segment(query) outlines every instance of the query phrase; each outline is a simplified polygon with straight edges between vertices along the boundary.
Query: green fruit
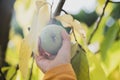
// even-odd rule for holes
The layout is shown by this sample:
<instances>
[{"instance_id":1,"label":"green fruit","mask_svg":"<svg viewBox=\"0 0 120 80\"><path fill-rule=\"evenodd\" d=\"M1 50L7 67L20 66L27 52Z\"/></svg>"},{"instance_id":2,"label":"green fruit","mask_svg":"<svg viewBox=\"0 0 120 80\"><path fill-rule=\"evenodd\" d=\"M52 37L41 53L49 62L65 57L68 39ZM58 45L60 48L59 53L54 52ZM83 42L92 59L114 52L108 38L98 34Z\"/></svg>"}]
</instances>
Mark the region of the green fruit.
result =
<instances>
[{"instance_id":1,"label":"green fruit","mask_svg":"<svg viewBox=\"0 0 120 80\"><path fill-rule=\"evenodd\" d=\"M61 48L62 44L62 37L61 32L66 29L63 28L63 27L53 24L49 25L46 26L42 29L40 37L41 41L41 46L45 51L49 52L49 53L54 55L57 54L58 50Z\"/></svg>"}]
</instances>

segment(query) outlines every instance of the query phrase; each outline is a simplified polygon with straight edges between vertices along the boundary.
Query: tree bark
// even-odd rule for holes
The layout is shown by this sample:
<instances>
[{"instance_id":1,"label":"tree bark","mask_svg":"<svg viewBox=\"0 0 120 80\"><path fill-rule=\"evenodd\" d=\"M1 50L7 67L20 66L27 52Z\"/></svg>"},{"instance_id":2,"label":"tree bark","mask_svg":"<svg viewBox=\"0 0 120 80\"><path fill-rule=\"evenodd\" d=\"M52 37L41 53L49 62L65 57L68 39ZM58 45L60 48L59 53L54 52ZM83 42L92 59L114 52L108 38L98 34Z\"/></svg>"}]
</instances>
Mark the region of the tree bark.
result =
<instances>
[{"instance_id":1,"label":"tree bark","mask_svg":"<svg viewBox=\"0 0 120 80\"><path fill-rule=\"evenodd\" d=\"M7 47L8 41L9 41L9 37L10 23L12 15L13 9L13 7L15 0L0 0L0 67L6 66L5 65L5 55Z\"/></svg>"}]
</instances>

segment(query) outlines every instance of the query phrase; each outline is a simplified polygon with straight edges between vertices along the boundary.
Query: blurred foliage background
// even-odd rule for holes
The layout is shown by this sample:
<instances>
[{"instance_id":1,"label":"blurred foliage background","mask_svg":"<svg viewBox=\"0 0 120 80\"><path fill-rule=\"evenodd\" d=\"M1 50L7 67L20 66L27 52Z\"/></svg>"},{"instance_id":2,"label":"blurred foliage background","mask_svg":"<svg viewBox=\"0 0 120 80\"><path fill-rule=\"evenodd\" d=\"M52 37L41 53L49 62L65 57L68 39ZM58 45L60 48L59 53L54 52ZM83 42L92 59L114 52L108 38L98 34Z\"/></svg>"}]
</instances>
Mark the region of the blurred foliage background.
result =
<instances>
[{"instance_id":1,"label":"blurred foliage background","mask_svg":"<svg viewBox=\"0 0 120 80\"><path fill-rule=\"evenodd\" d=\"M88 60L90 64L90 79L93 80L120 80L120 1L118 0L108 1L110 0L93 0L95 1L95 5L92 11L90 11L84 7L83 7L76 13L70 13L70 11L67 12L72 15L75 19L79 20L84 28L85 28L87 35L87 37L88 47L92 54L93 55L88 55ZM0 0L0 80L23 80L20 73L18 65L18 61L20 45L22 40L29 32L29 28L34 14L35 8L35 0ZM32 57L29 64L29 71L28 80L42 80L43 75L44 75L37 67ZM92 37L91 36L92 32L95 31L95 27L97 23L98 24L97 20L99 19L101 18L99 25ZM101 15L103 11L104 9L104 13L102 17ZM89 5L89 0L88 3L84 4L85 5ZM65 11L69 10L66 8L64 8ZM75 3L74 5L71 5L71 7L74 7ZM105 2L110 1L107 3ZM81 3L78 4L81 5ZM106 7L103 6L107 5L106 6ZM71 0L67 1L68 2Z\"/></svg>"}]
</instances>

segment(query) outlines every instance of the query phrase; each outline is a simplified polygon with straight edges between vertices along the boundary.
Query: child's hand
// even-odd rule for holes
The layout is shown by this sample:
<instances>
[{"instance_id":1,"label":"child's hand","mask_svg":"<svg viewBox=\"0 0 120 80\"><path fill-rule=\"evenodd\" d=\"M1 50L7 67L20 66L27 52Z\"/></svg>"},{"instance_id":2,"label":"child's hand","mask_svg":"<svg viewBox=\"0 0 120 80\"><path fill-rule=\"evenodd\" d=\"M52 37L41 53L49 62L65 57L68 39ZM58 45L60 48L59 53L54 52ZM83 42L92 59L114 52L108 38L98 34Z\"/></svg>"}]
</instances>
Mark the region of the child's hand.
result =
<instances>
[{"instance_id":1,"label":"child's hand","mask_svg":"<svg viewBox=\"0 0 120 80\"><path fill-rule=\"evenodd\" d=\"M70 40L69 36L66 31L62 31L62 34L63 42L62 46L58 52L56 56L52 56L49 54L51 53L48 53L41 49L40 45L39 48L40 55L36 56L38 55L35 55L35 59L38 66L44 73L53 68L60 65L70 63L70 56L71 58L70 54L71 48ZM48 59L45 55L50 56L52 57L51 58L53 59Z\"/></svg>"}]
</instances>

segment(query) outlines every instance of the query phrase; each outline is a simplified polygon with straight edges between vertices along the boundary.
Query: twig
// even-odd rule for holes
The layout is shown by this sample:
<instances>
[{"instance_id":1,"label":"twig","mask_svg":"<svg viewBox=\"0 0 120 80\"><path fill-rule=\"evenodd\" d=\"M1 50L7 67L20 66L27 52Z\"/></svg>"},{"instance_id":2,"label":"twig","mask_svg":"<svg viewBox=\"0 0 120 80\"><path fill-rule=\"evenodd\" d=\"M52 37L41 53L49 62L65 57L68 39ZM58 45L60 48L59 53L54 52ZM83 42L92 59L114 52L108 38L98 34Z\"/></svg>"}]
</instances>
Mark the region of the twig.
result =
<instances>
[{"instance_id":1,"label":"twig","mask_svg":"<svg viewBox=\"0 0 120 80\"><path fill-rule=\"evenodd\" d=\"M72 26L72 30L75 41L78 42L77 39L75 35L74 28Z\"/></svg>"},{"instance_id":2,"label":"twig","mask_svg":"<svg viewBox=\"0 0 120 80\"><path fill-rule=\"evenodd\" d=\"M66 0L60 0L60 2L59 2L54 14L54 17L60 15L60 14L62 10L62 8Z\"/></svg>"},{"instance_id":3,"label":"twig","mask_svg":"<svg viewBox=\"0 0 120 80\"><path fill-rule=\"evenodd\" d=\"M63 9L61 10L66 14L68 14L68 12Z\"/></svg>"},{"instance_id":4,"label":"twig","mask_svg":"<svg viewBox=\"0 0 120 80\"><path fill-rule=\"evenodd\" d=\"M104 15L105 11L106 8L109 2L109 0L106 0L105 4L103 8L103 11L101 15L97 20L97 24L95 28L91 34L89 40L88 39L88 43L89 45L94 35L97 30L102 19Z\"/></svg>"},{"instance_id":5,"label":"twig","mask_svg":"<svg viewBox=\"0 0 120 80\"><path fill-rule=\"evenodd\" d=\"M74 30L74 28L72 28L73 35L75 40L78 44L79 47L85 52L86 52L82 46L78 43Z\"/></svg>"},{"instance_id":6,"label":"twig","mask_svg":"<svg viewBox=\"0 0 120 80\"><path fill-rule=\"evenodd\" d=\"M53 16L49 22L48 24L52 24L56 23L55 17L59 15L60 15L60 14L62 10L62 8L66 0L60 0L60 1L57 6L57 7Z\"/></svg>"},{"instance_id":7,"label":"twig","mask_svg":"<svg viewBox=\"0 0 120 80\"><path fill-rule=\"evenodd\" d=\"M108 1L111 3L120 3L120 2L119 2L115 1L117 2L113 1Z\"/></svg>"},{"instance_id":8,"label":"twig","mask_svg":"<svg viewBox=\"0 0 120 80\"><path fill-rule=\"evenodd\" d=\"M12 77L11 76L10 80L13 80L14 76L16 75L17 71L19 68L18 64L16 67L16 70Z\"/></svg>"},{"instance_id":9,"label":"twig","mask_svg":"<svg viewBox=\"0 0 120 80\"><path fill-rule=\"evenodd\" d=\"M33 53L32 54L32 58L33 58L30 71L30 75L28 80L32 80L32 76L33 66L34 62Z\"/></svg>"},{"instance_id":10,"label":"twig","mask_svg":"<svg viewBox=\"0 0 120 80\"><path fill-rule=\"evenodd\" d=\"M6 80L4 75L2 71L1 70L1 66L0 68L0 73L3 80Z\"/></svg>"}]
</instances>

